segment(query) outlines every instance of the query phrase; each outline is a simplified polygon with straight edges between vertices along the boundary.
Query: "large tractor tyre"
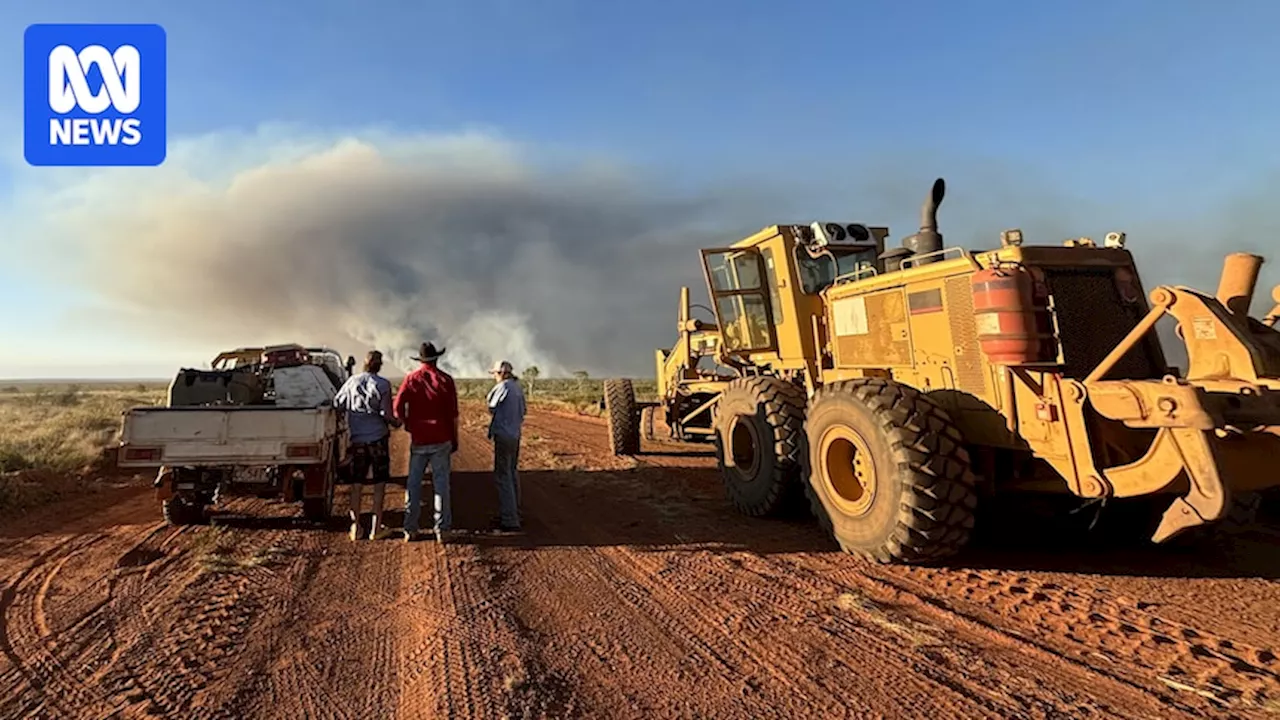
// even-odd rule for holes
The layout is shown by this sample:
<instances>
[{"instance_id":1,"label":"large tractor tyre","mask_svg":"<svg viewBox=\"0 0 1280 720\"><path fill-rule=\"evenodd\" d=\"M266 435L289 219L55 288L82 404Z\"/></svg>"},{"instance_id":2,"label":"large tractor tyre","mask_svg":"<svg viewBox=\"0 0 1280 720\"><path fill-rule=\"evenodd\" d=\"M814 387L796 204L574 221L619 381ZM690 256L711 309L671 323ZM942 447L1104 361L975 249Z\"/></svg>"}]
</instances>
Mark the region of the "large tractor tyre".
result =
<instances>
[{"instance_id":1,"label":"large tractor tyre","mask_svg":"<svg viewBox=\"0 0 1280 720\"><path fill-rule=\"evenodd\" d=\"M794 384L775 377L751 377L732 380L723 393L717 409L714 440L717 460L729 498L737 510L746 516L759 517L782 514L802 499L802 455L806 398L805 390Z\"/></svg>"},{"instance_id":2,"label":"large tractor tyre","mask_svg":"<svg viewBox=\"0 0 1280 720\"><path fill-rule=\"evenodd\" d=\"M977 500L974 477L961 434L943 409L916 389L879 378L848 381L820 388L811 402L807 420L806 489L813 513L845 552L883 563L917 563L942 559L956 553L968 543L973 528Z\"/></svg>"},{"instance_id":3,"label":"large tractor tyre","mask_svg":"<svg viewBox=\"0 0 1280 720\"><path fill-rule=\"evenodd\" d=\"M604 407L607 418L611 451L616 455L636 455L640 449L640 419L631 379L609 379L604 382Z\"/></svg>"},{"instance_id":4,"label":"large tractor tyre","mask_svg":"<svg viewBox=\"0 0 1280 720\"><path fill-rule=\"evenodd\" d=\"M654 406L646 406L641 412L641 425L644 439L651 441L656 440L655 424L656 420L655 417L657 408Z\"/></svg>"},{"instance_id":5,"label":"large tractor tyre","mask_svg":"<svg viewBox=\"0 0 1280 720\"><path fill-rule=\"evenodd\" d=\"M175 496L163 501L162 510L165 521L172 526L182 526L202 524L205 519L204 506L188 498L180 496Z\"/></svg>"}]
</instances>

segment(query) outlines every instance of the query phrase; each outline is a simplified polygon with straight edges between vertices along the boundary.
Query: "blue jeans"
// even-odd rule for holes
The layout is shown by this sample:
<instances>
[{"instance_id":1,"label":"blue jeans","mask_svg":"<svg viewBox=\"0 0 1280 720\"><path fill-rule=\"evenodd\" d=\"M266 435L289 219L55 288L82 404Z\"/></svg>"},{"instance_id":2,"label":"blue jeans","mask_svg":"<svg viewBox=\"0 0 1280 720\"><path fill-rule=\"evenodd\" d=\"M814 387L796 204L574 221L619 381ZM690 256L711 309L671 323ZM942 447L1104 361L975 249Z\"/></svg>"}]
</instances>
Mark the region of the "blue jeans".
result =
<instances>
[{"instance_id":1,"label":"blue jeans","mask_svg":"<svg viewBox=\"0 0 1280 720\"><path fill-rule=\"evenodd\" d=\"M520 497L520 490L518 469L520 442L520 437L511 438L495 434L493 438L494 446L494 477L499 500L500 520L503 525L509 527L519 527L521 523L519 511Z\"/></svg>"},{"instance_id":2,"label":"blue jeans","mask_svg":"<svg viewBox=\"0 0 1280 720\"><path fill-rule=\"evenodd\" d=\"M434 528L437 532L451 530L452 520L450 498L451 442L427 445L411 445L408 477L406 483L406 502L404 530L411 533L419 530L420 509L423 481L426 469L429 463L432 471L434 494Z\"/></svg>"}]
</instances>

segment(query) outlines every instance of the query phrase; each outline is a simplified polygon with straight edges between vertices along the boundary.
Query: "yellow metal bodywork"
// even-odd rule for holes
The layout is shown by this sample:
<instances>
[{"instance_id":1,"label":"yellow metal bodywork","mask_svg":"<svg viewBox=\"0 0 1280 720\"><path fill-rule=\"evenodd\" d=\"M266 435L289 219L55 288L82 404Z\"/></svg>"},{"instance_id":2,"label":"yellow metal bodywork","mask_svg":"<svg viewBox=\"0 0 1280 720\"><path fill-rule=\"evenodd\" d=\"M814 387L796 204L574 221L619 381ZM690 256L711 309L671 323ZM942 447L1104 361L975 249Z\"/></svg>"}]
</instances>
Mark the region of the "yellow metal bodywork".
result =
<instances>
[{"instance_id":1,"label":"yellow metal bodywork","mask_svg":"<svg viewBox=\"0 0 1280 720\"><path fill-rule=\"evenodd\" d=\"M1280 453L1280 332L1246 315L1258 265L1236 254L1227 260L1218 298L1179 286L1153 289L1142 319L1084 378L1063 375L1064 356L1073 349L1062 344L1057 362L1036 366L1009 367L990 363L977 344L969 279L978 270L1001 262L1039 268L1126 268L1140 291L1132 256L1124 249L1087 247L1011 247L958 257L830 288L825 294L827 327L832 329L834 367L821 373L821 384L877 372L927 392L950 412L969 442L981 446L1025 451L1047 463L1065 483L1060 486L1081 497L1128 497L1167 492L1185 493L1167 512L1154 538L1158 542L1179 530L1223 517L1231 489L1250 490L1280 484L1280 476L1267 471L1266 458ZM1171 315L1187 345L1189 368L1182 378L1163 368L1152 376L1105 379L1119 361L1143 342L1153 342L1156 321ZM911 313L916 298L933 303L937 312ZM1091 314L1118 312L1101 296ZM1028 485L1052 491L1056 483L1031 478Z\"/></svg>"},{"instance_id":2,"label":"yellow metal bodywork","mask_svg":"<svg viewBox=\"0 0 1280 720\"><path fill-rule=\"evenodd\" d=\"M759 252L765 268L765 281L772 320L771 329L775 341L772 349L750 353L749 362L754 365L764 365L781 374L797 373L807 379L819 378L824 360L830 361L829 341L822 321L826 312L826 303L820 294L803 292L804 282L796 255L799 251L793 226L775 225L763 229L757 233L730 246L731 250L747 250ZM877 255L884 251L889 228L872 226L870 231ZM720 358L726 365L735 365L731 342L722 347ZM740 334L749 333L747 328L738 328Z\"/></svg>"},{"instance_id":3,"label":"yellow metal bodywork","mask_svg":"<svg viewBox=\"0 0 1280 720\"><path fill-rule=\"evenodd\" d=\"M692 411L693 415L680 413L681 421L714 409L716 397L736 373L703 369L700 362L708 358L721 368L741 368L743 364L764 365L784 375L794 374L809 381L818 376L824 359L829 362L828 341L823 330L824 301L818 293L803 293L802 270L796 261L797 245L794 226L774 224L728 247L703 252L745 251L760 256L763 270L759 295L767 295L770 323L753 322L745 315L727 327L690 318L689 288L682 288L677 341L671 349L655 350L655 366L658 398L670 409L682 398L708 398ZM745 339L763 335L773 338L769 348L745 353L735 350ZM870 226L868 230L877 255L884 250L888 227Z\"/></svg>"},{"instance_id":4,"label":"yellow metal bodywork","mask_svg":"<svg viewBox=\"0 0 1280 720\"><path fill-rule=\"evenodd\" d=\"M697 434L709 435L710 417L722 388L732 377L704 367L703 358L715 358L720 350L721 338L718 325L691 318L689 288L681 288L677 341L671 350L655 350L656 390L662 406L668 410L667 421L674 429L678 428L681 436L687 431ZM707 431L698 429L705 424Z\"/></svg>"},{"instance_id":5,"label":"yellow metal bodywork","mask_svg":"<svg viewBox=\"0 0 1280 720\"><path fill-rule=\"evenodd\" d=\"M793 226L772 226L727 248L702 251L712 303L734 300L732 294L717 295L709 257L760 254L771 322L763 329L749 325L746 312L739 316L740 326L715 329L687 319L687 289L682 299L681 338L674 351L657 351L659 395L680 391L718 392L729 379L692 372L696 334L719 333L714 355L722 365L802 380L811 394L818 385L863 377L887 377L929 393L954 419L970 445L1040 460L1051 472L998 480L999 487L1065 492L1088 498L1178 494L1153 539L1159 541L1182 529L1222 517L1232 489L1244 491L1280 484L1280 476L1265 471L1267 458L1280 455L1280 333L1275 328L1280 305L1261 321L1246 316L1262 258L1238 254L1228 257L1217 297L1180 287L1158 287L1145 299L1132 255L1121 247L1101 247L1081 242L1058 246L1010 245L982 253L951 249L888 273L881 262L872 275L840 279L820 293L804 293ZM1015 367L990 362L979 345L970 280L976 271L999 264L1014 264L1106 283L1127 270L1133 293L1122 297L1055 294L1051 303L1058 346L1056 361ZM1088 336L1061 334L1067 316L1079 327L1081 314L1104 319L1121 312L1135 321L1103 349L1081 349ZM1157 320L1172 316L1187 347L1189 366L1183 378L1167 367L1154 330ZM872 229L882 252L887 228ZM1132 358L1145 352L1146 365Z\"/></svg>"}]
</instances>

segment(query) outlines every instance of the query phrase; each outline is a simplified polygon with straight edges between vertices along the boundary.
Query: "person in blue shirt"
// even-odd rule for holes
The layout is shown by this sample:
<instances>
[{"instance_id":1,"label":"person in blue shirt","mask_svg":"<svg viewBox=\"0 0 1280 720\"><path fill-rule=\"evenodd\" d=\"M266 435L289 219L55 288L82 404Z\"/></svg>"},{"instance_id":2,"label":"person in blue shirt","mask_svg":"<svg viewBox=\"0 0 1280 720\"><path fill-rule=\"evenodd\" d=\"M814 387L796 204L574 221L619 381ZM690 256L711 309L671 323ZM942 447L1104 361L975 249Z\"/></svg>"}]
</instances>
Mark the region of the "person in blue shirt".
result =
<instances>
[{"instance_id":1,"label":"person in blue shirt","mask_svg":"<svg viewBox=\"0 0 1280 720\"><path fill-rule=\"evenodd\" d=\"M390 531L383 526L382 519L386 484L390 478L389 438L391 428L400 426L392 407L393 394L389 381L379 375L383 360L381 352L374 350L367 354L362 373L349 377L334 397L334 406L345 413L348 423L349 436L351 540L358 540L361 533L361 515L364 485L373 484L372 517L369 539L376 540L390 536Z\"/></svg>"},{"instance_id":2,"label":"person in blue shirt","mask_svg":"<svg viewBox=\"0 0 1280 720\"><path fill-rule=\"evenodd\" d=\"M487 403L491 418L487 436L494 442L494 476L497 487L499 503L499 516L494 523L495 530L512 532L521 530L520 505L520 490L518 466L522 424L526 413L526 405L522 389L510 363L504 360L497 363L489 370L496 383L487 395Z\"/></svg>"}]
</instances>

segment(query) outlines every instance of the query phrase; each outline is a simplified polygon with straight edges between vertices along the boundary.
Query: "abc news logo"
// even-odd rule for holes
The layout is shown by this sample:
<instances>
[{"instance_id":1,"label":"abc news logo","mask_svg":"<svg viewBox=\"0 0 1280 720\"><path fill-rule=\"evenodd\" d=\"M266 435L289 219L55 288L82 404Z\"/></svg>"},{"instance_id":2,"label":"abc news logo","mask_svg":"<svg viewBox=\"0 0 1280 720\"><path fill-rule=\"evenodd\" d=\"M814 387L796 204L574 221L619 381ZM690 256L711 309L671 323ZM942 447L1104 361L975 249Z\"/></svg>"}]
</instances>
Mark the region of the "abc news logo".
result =
<instances>
[{"instance_id":1,"label":"abc news logo","mask_svg":"<svg viewBox=\"0 0 1280 720\"><path fill-rule=\"evenodd\" d=\"M58 45L49 54L49 107L55 113L65 115L78 108L85 113L98 115L110 108L121 114L131 114L139 108L141 96L141 59L137 47L123 44L112 53L100 45L89 45L78 53L68 45ZM139 118L50 118L50 145L137 145L142 139L142 124ZM102 86L96 93L90 89L87 74L95 65L102 76Z\"/></svg>"},{"instance_id":2,"label":"abc news logo","mask_svg":"<svg viewBox=\"0 0 1280 720\"><path fill-rule=\"evenodd\" d=\"M24 38L24 153L29 164L39 166L154 166L162 164L167 153L166 80L166 35L163 27L153 24L39 24L28 26Z\"/></svg>"}]
</instances>

